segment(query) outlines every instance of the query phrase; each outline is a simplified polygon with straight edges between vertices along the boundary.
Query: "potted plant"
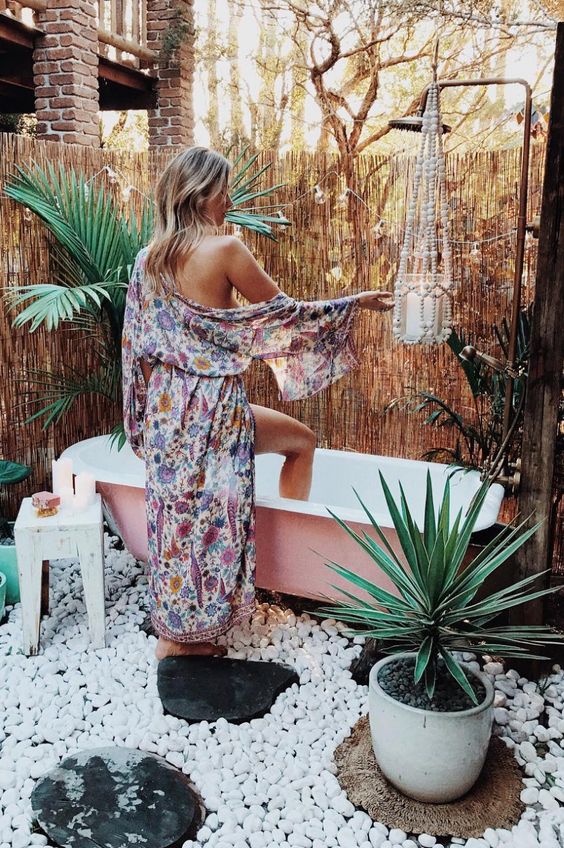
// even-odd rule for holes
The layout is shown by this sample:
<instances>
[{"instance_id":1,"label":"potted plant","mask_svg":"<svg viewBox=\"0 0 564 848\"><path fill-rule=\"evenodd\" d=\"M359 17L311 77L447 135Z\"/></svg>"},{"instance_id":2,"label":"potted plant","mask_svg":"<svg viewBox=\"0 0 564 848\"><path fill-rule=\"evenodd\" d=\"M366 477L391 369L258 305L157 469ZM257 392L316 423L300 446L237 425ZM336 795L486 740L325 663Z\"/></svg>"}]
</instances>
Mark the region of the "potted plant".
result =
<instances>
[{"instance_id":1,"label":"potted plant","mask_svg":"<svg viewBox=\"0 0 564 848\"><path fill-rule=\"evenodd\" d=\"M18 573L15 544L13 533L14 522L10 522L4 517L0 515L0 573L4 574L6 579L6 595L5 600L8 605L12 605L20 601ZM27 478L30 474L32 469L28 466L7 460L0 460L0 485L8 485L20 482Z\"/></svg>"},{"instance_id":2,"label":"potted plant","mask_svg":"<svg viewBox=\"0 0 564 848\"><path fill-rule=\"evenodd\" d=\"M451 517L449 481L445 486L438 514L435 510L430 474L427 479L423 532L417 527L401 484L398 504L381 474L381 482L402 553L396 552L356 492L381 544L366 533L358 535L332 512L328 511L391 580L398 594L388 592L335 562L326 565L362 591L363 598L338 588L348 600L337 599L318 613L353 623L379 642L382 652L391 654L372 667L369 679L369 716L375 758L386 778L406 795L424 802L445 803L460 797L470 789L480 774L488 749L493 719L493 688L488 676L473 670L452 652L472 651L509 657L540 657L529 653L530 647L562 638L543 626L507 626L495 621L499 613L556 589L527 590L537 575L475 599L485 580L531 537L539 525L524 531L524 522L517 526L508 525L465 566L463 562L475 524L489 487L488 480L481 485L467 510Z\"/></svg>"},{"instance_id":3,"label":"potted plant","mask_svg":"<svg viewBox=\"0 0 564 848\"><path fill-rule=\"evenodd\" d=\"M5 612L6 590L6 578L3 572L0 572L0 624L4 617Z\"/></svg>"}]
</instances>

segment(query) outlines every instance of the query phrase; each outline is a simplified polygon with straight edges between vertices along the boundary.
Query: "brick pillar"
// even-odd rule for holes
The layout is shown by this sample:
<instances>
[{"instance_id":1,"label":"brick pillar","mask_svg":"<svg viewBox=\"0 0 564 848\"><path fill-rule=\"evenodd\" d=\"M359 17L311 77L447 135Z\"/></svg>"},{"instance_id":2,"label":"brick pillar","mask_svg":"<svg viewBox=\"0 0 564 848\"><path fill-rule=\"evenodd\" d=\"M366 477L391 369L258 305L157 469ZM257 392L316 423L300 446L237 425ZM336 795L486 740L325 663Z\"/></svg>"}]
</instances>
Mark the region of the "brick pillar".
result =
<instances>
[{"instance_id":1,"label":"brick pillar","mask_svg":"<svg viewBox=\"0 0 564 848\"><path fill-rule=\"evenodd\" d=\"M194 29L193 0L147 0L147 47L162 54L155 71L157 92L157 107L148 111L149 147L166 146L190 146L194 144L193 86L194 66Z\"/></svg>"},{"instance_id":2,"label":"brick pillar","mask_svg":"<svg viewBox=\"0 0 564 848\"><path fill-rule=\"evenodd\" d=\"M100 147L99 118L98 69L97 4L89 0L49 0L48 9L37 13L37 26L46 34L37 40L33 56L33 68L38 138Z\"/></svg>"}]
</instances>

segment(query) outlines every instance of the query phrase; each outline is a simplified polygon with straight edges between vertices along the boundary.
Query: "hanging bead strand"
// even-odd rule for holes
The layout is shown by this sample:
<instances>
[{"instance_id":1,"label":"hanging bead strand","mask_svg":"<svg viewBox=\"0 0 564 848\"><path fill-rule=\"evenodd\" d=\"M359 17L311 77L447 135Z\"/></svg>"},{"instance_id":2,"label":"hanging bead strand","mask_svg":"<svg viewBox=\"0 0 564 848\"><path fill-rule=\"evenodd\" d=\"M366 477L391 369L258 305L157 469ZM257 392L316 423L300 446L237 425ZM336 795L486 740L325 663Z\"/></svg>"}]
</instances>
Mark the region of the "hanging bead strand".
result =
<instances>
[{"instance_id":1,"label":"hanging bead strand","mask_svg":"<svg viewBox=\"0 0 564 848\"><path fill-rule=\"evenodd\" d=\"M442 125L439 102L439 86L435 82L429 88L425 112L423 116L420 146L415 168L412 193L408 206L405 231L395 289L395 303L393 325L394 335L405 343L439 343L445 341L451 333L451 319L452 261L448 230L448 206L446 196L446 171L442 138ZM437 251L441 244L441 262Z\"/></svg>"}]
</instances>

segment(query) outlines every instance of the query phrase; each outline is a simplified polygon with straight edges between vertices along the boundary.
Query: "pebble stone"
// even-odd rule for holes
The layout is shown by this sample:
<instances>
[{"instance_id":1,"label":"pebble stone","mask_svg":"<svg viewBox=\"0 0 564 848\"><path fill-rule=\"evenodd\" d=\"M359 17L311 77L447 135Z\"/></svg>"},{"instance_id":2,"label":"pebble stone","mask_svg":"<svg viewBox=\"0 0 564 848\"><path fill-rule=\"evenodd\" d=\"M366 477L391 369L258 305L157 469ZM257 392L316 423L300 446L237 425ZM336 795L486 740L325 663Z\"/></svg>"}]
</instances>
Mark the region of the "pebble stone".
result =
<instances>
[{"instance_id":1,"label":"pebble stone","mask_svg":"<svg viewBox=\"0 0 564 848\"><path fill-rule=\"evenodd\" d=\"M339 839L354 848L440 848L553 848L552 833L564 844L564 672L554 665L543 691L511 669L505 672L488 659L485 669L496 689L495 731L513 751L523 769L524 814L519 824L509 830L488 828L480 839L442 838L432 843L433 834L410 834L375 823L354 808L336 779L332 753L367 709L368 689L353 682L348 668L361 651L362 639L348 640L342 636L345 625L334 620L321 623L306 613L297 616L277 605L258 604L251 625L239 625L223 640L230 658L280 662L294 668L300 680L283 692L265 716L237 725L222 720L189 724L164 713L157 687L156 639L144 631L147 609L147 581L142 568L126 551L115 549L115 538L106 533L106 648L95 650L89 642L80 571L76 560L51 561L51 614L42 621L40 655L25 658L18 650L21 638L21 607L16 604L0 629L0 848L25 848L48 843L42 833L31 833L32 812L30 796L37 781L66 758L89 749L116 746L157 754L193 781L208 812L195 839L185 840L183 848L342 848ZM475 654L464 652L466 661L477 662Z\"/></svg>"}]
</instances>

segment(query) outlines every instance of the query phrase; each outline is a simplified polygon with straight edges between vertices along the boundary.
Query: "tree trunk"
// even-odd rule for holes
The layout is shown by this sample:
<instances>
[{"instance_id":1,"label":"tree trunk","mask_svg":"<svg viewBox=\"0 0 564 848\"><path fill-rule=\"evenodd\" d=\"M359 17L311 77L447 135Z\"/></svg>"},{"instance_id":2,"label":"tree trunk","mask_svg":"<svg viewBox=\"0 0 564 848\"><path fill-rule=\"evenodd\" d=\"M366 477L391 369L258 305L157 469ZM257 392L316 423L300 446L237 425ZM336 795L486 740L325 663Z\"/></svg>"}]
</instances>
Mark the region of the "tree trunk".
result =
<instances>
[{"instance_id":1,"label":"tree trunk","mask_svg":"<svg viewBox=\"0 0 564 848\"><path fill-rule=\"evenodd\" d=\"M204 63L207 77L209 102L207 114L207 127L210 138L210 148L220 149L222 145L219 122L218 76L217 71L217 62L219 51L219 41L217 19L217 0L208 0L208 33L206 41Z\"/></svg>"},{"instance_id":2,"label":"tree trunk","mask_svg":"<svg viewBox=\"0 0 564 848\"><path fill-rule=\"evenodd\" d=\"M535 534L517 553L517 580L550 568L551 546L551 520L556 436L564 354L564 333L561 325L564 312L564 23L558 23L556 46L540 224L536 285L531 333L529 368L524 416L522 454L522 480L520 496L520 513L525 517L534 511L534 521L544 521ZM540 624L543 620L543 599L538 599L522 607L517 607L511 620L529 625Z\"/></svg>"},{"instance_id":3,"label":"tree trunk","mask_svg":"<svg viewBox=\"0 0 564 848\"><path fill-rule=\"evenodd\" d=\"M308 128L305 122L306 83L309 75L307 69L304 65L304 60L303 56L307 47L307 36L301 29L296 35L296 40L291 57L291 79L290 102L291 130L291 146L294 151L304 150L306 146L306 132Z\"/></svg>"},{"instance_id":4,"label":"tree trunk","mask_svg":"<svg viewBox=\"0 0 564 848\"><path fill-rule=\"evenodd\" d=\"M241 94L241 84L239 64L239 53L238 49L241 20L241 7L235 2L231 2L229 8L228 45L229 69L230 127L231 142L237 145L241 145L245 137L243 122L243 112Z\"/></svg>"}]
</instances>

